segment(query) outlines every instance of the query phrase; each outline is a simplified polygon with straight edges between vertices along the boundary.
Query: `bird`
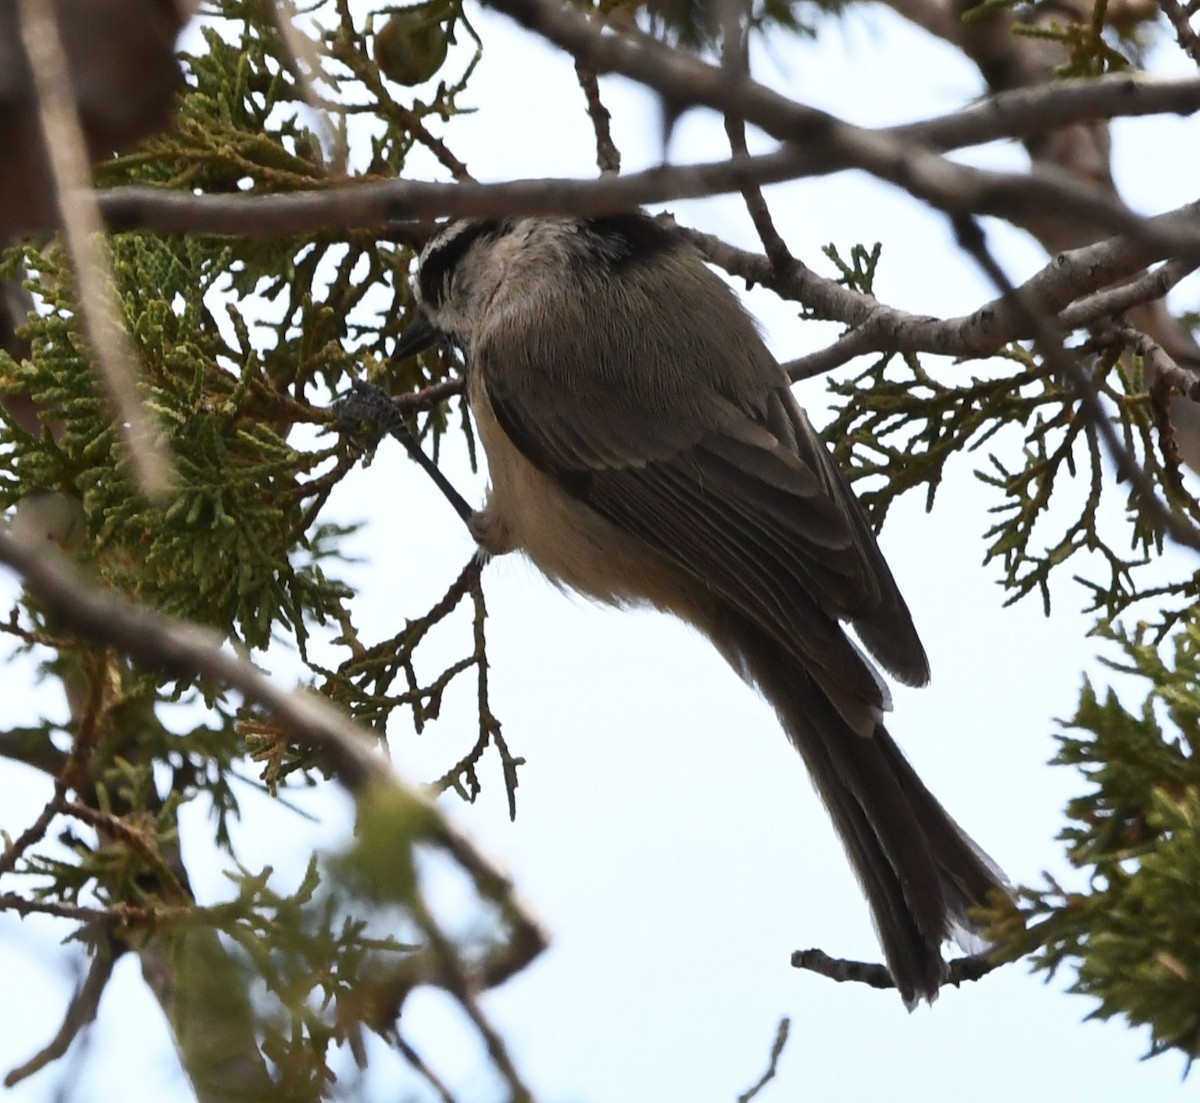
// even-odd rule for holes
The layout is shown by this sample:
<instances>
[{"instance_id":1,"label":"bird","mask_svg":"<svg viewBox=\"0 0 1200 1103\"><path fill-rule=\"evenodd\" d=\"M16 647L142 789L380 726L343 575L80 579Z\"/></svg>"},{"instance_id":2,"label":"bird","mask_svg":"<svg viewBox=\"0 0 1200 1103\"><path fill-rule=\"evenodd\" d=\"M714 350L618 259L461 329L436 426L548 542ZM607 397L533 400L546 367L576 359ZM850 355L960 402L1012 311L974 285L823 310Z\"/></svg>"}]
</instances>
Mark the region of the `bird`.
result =
<instances>
[{"instance_id":1,"label":"bird","mask_svg":"<svg viewBox=\"0 0 1200 1103\"><path fill-rule=\"evenodd\" d=\"M883 724L891 704L884 673L911 687L929 682L929 665L913 619L849 483L792 393L789 379L736 294L679 233L640 210L592 217L542 216L452 219L437 229L422 251L412 290L413 317L393 351L399 361L445 341L460 350L465 365L467 398L487 460L489 483L483 507L469 512L468 525L484 556L521 552L555 584L617 607L649 606L678 617L705 634L736 672L769 700L825 804L866 897L892 978L908 1008L934 999L946 976L944 943L984 936L975 912L1009 893L1004 875L948 814L913 769Z\"/></svg>"}]
</instances>

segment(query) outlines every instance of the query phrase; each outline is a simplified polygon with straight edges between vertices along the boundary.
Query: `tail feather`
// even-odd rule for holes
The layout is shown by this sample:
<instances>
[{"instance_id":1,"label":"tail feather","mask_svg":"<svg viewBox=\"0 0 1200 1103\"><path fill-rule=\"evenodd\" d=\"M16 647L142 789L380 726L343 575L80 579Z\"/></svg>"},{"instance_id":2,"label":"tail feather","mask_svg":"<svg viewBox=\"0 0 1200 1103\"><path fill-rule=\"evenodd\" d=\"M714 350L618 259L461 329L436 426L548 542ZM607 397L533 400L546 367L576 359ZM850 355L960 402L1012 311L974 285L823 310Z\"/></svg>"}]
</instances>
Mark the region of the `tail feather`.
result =
<instances>
[{"instance_id":1,"label":"tail feather","mask_svg":"<svg viewBox=\"0 0 1200 1103\"><path fill-rule=\"evenodd\" d=\"M775 639L751 621L736 617L726 620L726 651L774 706L790 738L802 756L832 818L868 900L891 973L907 1005L934 997L944 978L943 943L957 931L973 931L969 910L986 903L993 891L1005 891L1003 875L958 826L922 782L880 722L869 736L856 733L831 705L806 670Z\"/></svg>"}]
</instances>

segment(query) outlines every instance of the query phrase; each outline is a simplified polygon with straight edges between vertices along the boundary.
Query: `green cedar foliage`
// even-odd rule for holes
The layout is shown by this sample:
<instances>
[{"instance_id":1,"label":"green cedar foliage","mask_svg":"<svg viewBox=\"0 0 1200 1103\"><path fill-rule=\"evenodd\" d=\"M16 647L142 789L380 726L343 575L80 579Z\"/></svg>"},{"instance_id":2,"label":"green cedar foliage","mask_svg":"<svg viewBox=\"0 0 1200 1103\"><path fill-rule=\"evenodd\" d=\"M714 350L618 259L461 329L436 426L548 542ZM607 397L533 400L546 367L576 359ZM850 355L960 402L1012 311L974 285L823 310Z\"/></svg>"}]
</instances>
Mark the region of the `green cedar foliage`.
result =
<instances>
[{"instance_id":1,"label":"green cedar foliage","mask_svg":"<svg viewBox=\"0 0 1200 1103\"><path fill-rule=\"evenodd\" d=\"M501 780L513 799L517 765L488 709L483 671L484 611L477 570L448 571L446 599L380 642L359 639L350 589L337 577L344 529L323 520L322 509L341 478L361 459L361 445L336 431L329 404L353 376L376 375L398 394L439 382L455 369L442 357L391 365L387 350L408 319L407 287L415 240L333 229L301 238L260 240L122 232L106 239L117 300L140 361L140 386L174 457L177 490L166 508L148 504L133 485L127 449L91 369L66 251L52 238L9 249L0 276L21 281L37 306L17 335L25 348L1 353L0 505L8 507L40 493L62 494L82 504L87 534L73 556L94 581L168 614L203 624L251 656L282 648L304 665L308 681L383 738L394 713L409 730L435 715L449 683L466 672L479 677L479 743L438 783L473 799L481 784L476 769L490 744L502 750ZM362 1057L364 1031L389 1032L411 980L402 973L416 943L449 945L424 901L412 854L430 830L420 811L385 799L335 869L313 860L301 885L282 893L268 870L238 865L230 828L247 783L281 794L318 783L321 772L311 753L289 745L274 725L216 685L134 669L119 656L61 633L54 621L29 600L7 630L14 647L32 652L66 688L71 719L0 732L0 753L64 780L45 818L4 848L22 909L76 918L98 978L127 947L151 939L171 979L165 1000L191 1081L209 1096L293 1099L312 1098L329 1085L336 1046ZM187 83L173 128L96 169L97 186L145 185L210 193L293 192L327 187L347 171L368 179L395 179L418 132L448 120L477 55L462 16L447 7L447 24L463 42L424 101L382 79L371 57L371 28L340 3L321 3L323 122L309 109L265 5L228 0L185 65ZM193 801L212 813L215 843L229 852L231 896L219 906L196 906L180 852L179 810ZM463 608L464 658L423 682L413 659L429 630ZM413 425L429 447L464 413L456 404L422 411ZM504 934L505 923L487 909L472 934L475 957ZM377 868L384 857L394 876L364 895L358 863ZM314 630L336 661L320 663L308 653ZM40 412L34 430L18 414L28 401ZM461 175L462 166L441 146L446 168Z\"/></svg>"},{"instance_id":2,"label":"green cedar foliage","mask_svg":"<svg viewBox=\"0 0 1200 1103\"><path fill-rule=\"evenodd\" d=\"M1087 790L1067 806L1066 855L1087 877L1087 888L1068 890L1048 879L1046 888L1021 888L1019 914L997 912L994 918L1008 957L1031 953L1035 966L1051 975L1064 964L1076 969L1075 991L1098 998L1097 1017L1119 1016L1150 1029L1152 1054L1177 1048L1191 1060L1200 1050L1200 960L1195 932L1200 926L1200 770L1195 759L1200 742L1200 575L1188 556L1173 555L1115 474L1095 429L1080 413L1072 392L1029 347L1017 344L989 363L928 366L915 356L884 356L853 377L829 381L837 412L824 434L848 470L864 505L877 527L900 494L918 490L930 510L950 465L968 463L993 500L984 558L1012 603L1035 593L1050 616L1052 592L1069 591L1068 577L1082 588L1084 612L1097 614L1095 635L1120 647L1124 661L1100 657L1147 695L1139 714L1127 712L1112 689L1102 702L1087 681L1053 764L1077 769ZM1142 362L1087 340L1069 349L1108 408L1127 452L1147 473L1167 505L1192 521L1200 517L1193 476L1181 472L1164 390L1147 388ZM879 255L856 248L852 266L829 248L843 282L869 293Z\"/></svg>"},{"instance_id":3,"label":"green cedar foliage","mask_svg":"<svg viewBox=\"0 0 1200 1103\"><path fill-rule=\"evenodd\" d=\"M510 753L487 703L484 599L473 567L447 579L446 597L383 640L360 640L349 589L338 577L342 529L322 521L322 507L360 450L334 431L328 403L353 374L383 377L398 395L443 381L455 368L437 357L390 365L387 350L406 322L414 239L333 229L301 238L263 240L116 234L107 239L119 306L141 360L142 388L175 457L179 491L167 509L148 506L133 488L125 446L90 370L68 263L53 240L10 249L0 275L24 280L38 307L21 331L26 353L0 352L0 395L35 402L42 426L32 433L7 403L0 446L0 504L6 507L43 492L81 501L88 532L75 556L97 581L167 613L201 622L254 655L275 644L296 652L312 684L378 735L423 728L456 678L474 678L480 707L477 742L437 783L472 799L493 755L512 805L520 760ZM1041 969L1074 968L1078 990L1100 1000L1096 1013L1150 1026L1155 1052L1174 1047L1192 1056L1200 1043L1196 887L1200 882L1200 783L1196 770L1198 573L1163 560L1161 540L1131 505L1071 395L1029 348L1016 345L987 364L936 366L893 355L831 385L838 411L828 432L877 525L900 494L918 490L931 508L949 464L973 463L994 510L984 555L1013 601L1036 593L1049 611L1053 580L1079 572L1100 630L1124 652L1123 671L1146 688L1139 712L1086 685L1056 761L1080 772L1082 795L1070 804L1064 841L1087 886L1025 890L1022 928L1003 917L1014 951L1031 951ZM78 799L56 794L55 814L70 824L55 840L38 824L6 847L29 908L94 919L76 932L98 961L123 951L112 930L161 941L179 988L174 1020L189 1075L221 1094L219 1051L253 1038L272 1069L248 1074L259 1097L310 1098L329 1087L334 1046L362 1055L364 1030L391 1031L405 990L404 967L416 943L446 944L422 899L415 850L430 828L420 812L396 797L365 803L356 844L334 864L313 863L294 892L281 893L266 870L236 868L228 901L205 909L192 903L179 850L178 811L192 801L212 809L216 844L230 850L240 775L258 769L261 783L281 794L318 781L317 763L215 686L133 670L120 657L68 637L30 601L7 629L15 648L32 651L67 690L71 719L0 732L0 754L64 780ZM100 187L137 184L216 193L323 189L343 176L395 179L417 140L456 179L467 171L443 139L478 55L469 23L452 3L422 4L421 34L442 26L452 45L438 77L414 91L385 79L373 58L373 19L355 21L343 0L308 4L322 20L321 124L316 121L265 6L253 0L222 0L193 57L174 128L96 170ZM1161 395L1149 394L1139 364L1081 342L1072 350L1111 410L1126 445L1174 509L1200 516L1175 457ZM463 656L431 678L418 678L414 657L432 630L462 609ZM692 4L650 10L668 38L700 49L714 44ZM470 432L458 400L419 413L414 426L431 448L445 431ZM880 252L854 247L849 264L828 252L847 284L869 294ZM1098 34L1074 29L1076 72L1118 67ZM772 0L753 12L761 26L803 27L809 7ZM315 631L343 656L320 664L308 651Z\"/></svg>"}]
</instances>

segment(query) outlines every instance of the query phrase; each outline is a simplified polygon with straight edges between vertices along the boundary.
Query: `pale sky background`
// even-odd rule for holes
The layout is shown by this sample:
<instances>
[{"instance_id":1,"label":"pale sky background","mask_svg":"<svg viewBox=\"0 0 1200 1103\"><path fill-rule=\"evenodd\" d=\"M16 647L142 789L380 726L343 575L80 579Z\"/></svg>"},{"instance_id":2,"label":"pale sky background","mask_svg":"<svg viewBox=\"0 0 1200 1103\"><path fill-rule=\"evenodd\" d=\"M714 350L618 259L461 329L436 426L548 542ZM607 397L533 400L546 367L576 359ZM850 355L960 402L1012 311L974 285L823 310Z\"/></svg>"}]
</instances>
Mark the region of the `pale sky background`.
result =
<instances>
[{"instance_id":1,"label":"pale sky background","mask_svg":"<svg viewBox=\"0 0 1200 1103\"><path fill-rule=\"evenodd\" d=\"M692 631L659 615L608 611L556 592L522 561L510 557L487 568L492 704L514 753L524 756L516 824L508 822L498 764L488 755L480 768L486 792L472 808L446 797L442 807L511 870L522 895L553 934L553 947L532 967L483 1001L540 1100L587 1103L731 1102L761 1075L779 1017L792 1018L791 1039L763 1100L854 1101L1184 1099L1180 1057L1141 1062L1149 1037L1120 1025L1081 1022L1094 1005L1016 964L908 1014L897 996L792 970L790 952L816 945L835 955L880 960L866 906L803 768L769 710ZM922 692L896 688L892 731L936 795L1016 882L1036 882L1042 869L1077 885L1055 842L1066 800L1082 787L1070 770L1049 767L1056 718L1073 712L1083 669L1107 682L1077 610L1084 596L1063 577L1049 621L1034 600L1003 611L995 567L980 567L992 498L970 474L982 456L956 462L930 516L916 497L894 508L881 541L929 651L934 681ZM983 88L969 63L881 9L863 8L824 28L820 42L775 40L755 75L802 101L870 125L913 120L965 104ZM770 189L771 207L794 254L829 275L821 245L885 242L877 293L890 304L944 316L967 311L992 295L939 216L855 174ZM463 526L395 445L385 445L371 468L354 472L332 501L328 519L367 521L347 547L362 639L384 638L442 594L473 549ZM482 109L449 129L455 146L479 178L593 174L595 153L570 64L497 16L471 13L488 49L467 98ZM105 997L98 1026L64 1063L0 1097L22 1103L50 1098L65 1069L80 1080L71 1101L189 1100L157 1008L127 957ZM61 964L60 929L0 916L0 1067L25 1059L54 1032L73 979ZM1148 213L1194 198L1200 167L1199 124L1170 118L1117 124L1117 175L1126 198ZM323 818L312 825L252 795L246 798L240 857L248 867L273 864L281 888L295 888L311 848L344 846L353 817L346 800L330 793L305 803ZM445 997L421 991L405 1006L404 1032L465 1102L503 1098L478 1044ZM469 678L422 737L393 732L396 766L414 781L437 777L475 738ZM652 99L623 80L605 79L603 88L627 171L657 162L657 109ZM747 297L781 360L828 344L835 329L796 321L796 308L758 292ZM17 832L37 814L50 787L32 772L0 763L0 827ZM757 246L739 199L670 205L680 219L749 247ZM727 149L719 118L694 111L679 124L670 152L678 160L719 158ZM204 850L204 808L185 811L195 830L184 851L202 900L229 895L220 857ZM428 1099L401 1063L385 1055L368 1079L371 1099ZM28 694L29 664L13 663L5 675L5 723L36 716L46 699ZM1012 277L1022 278L1044 262L1036 244L1000 229L993 238ZM427 676L466 648L466 621L436 635L418 660ZM444 448L445 469L470 500L481 498L484 476L470 474L463 446ZM469 923L471 907L456 883L434 876L443 915ZM1016 167L1025 161L1016 145L965 153L966 159ZM796 392L819 424L825 420L823 382L811 381ZM17 586L2 577L0 599L10 604ZM1195 282L1178 299L1196 307Z\"/></svg>"}]
</instances>

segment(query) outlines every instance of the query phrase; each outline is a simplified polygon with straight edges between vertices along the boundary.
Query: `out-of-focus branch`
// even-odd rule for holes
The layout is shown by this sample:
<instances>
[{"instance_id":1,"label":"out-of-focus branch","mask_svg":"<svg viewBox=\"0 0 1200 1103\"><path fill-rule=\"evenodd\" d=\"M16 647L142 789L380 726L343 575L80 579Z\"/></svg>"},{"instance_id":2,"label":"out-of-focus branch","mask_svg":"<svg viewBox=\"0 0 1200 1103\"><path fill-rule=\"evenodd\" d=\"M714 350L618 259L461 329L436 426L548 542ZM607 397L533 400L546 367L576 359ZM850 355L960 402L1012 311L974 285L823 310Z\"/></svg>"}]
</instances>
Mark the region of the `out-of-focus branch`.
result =
<instances>
[{"instance_id":1,"label":"out-of-focus branch","mask_svg":"<svg viewBox=\"0 0 1200 1103\"><path fill-rule=\"evenodd\" d=\"M95 1020L103 992L111 976L116 957L111 941L100 939L83 981L69 1002L59 1029L51 1040L33 1056L7 1073L3 1081L4 1087L12 1087L57 1060L65 1054L79 1033Z\"/></svg>"},{"instance_id":2,"label":"out-of-focus branch","mask_svg":"<svg viewBox=\"0 0 1200 1103\"><path fill-rule=\"evenodd\" d=\"M328 703L311 694L290 693L276 686L251 664L223 650L216 634L206 629L170 619L88 586L70 567L65 558L44 544L24 543L0 531L0 561L17 570L32 594L55 612L63 624L94 642L115 646L135 661L150 668L197 675L234 688L248 702L270 711L295 740L320 752L345 785L356 791L369 782L396 780L384 761L371 750L370 742L351 722Z\"/></svg>"},{"instance_id":3,"label":"out-of-focus branch","mask_svg":"<svg viewBox=\"0 0 1200 1103\"><path fill-rule=\"evenodd\" d=\"M621 156L611 134L611 115L601 98L597 74L585 64L577 60L575 66L577 79L586 101L588 115L592 123L595 138L597 157L597 167L602 175L614 175L620 172Z\"/></svg>"},{"instance_id":4,"label":"out-of-focus branch","mask_svg":"<svg viewBox=\"0 0 1200 1103\"><path fill-rule=\"evenodd\" d=\"M94 196L85 138L71 86L71 77L53 6L42 0L18 0L21 19L21 35L31 70L43 138L59 210L78 285L78 303L100 375L124 430L137 482L149 498L163 498L173 482L172 467L159 430L138 394L133 365L137 362L134 350L120 323L118 306L111 288L111 274L98 241L102 226Z\"/></svg>"},{"instance_id":5,"label":"out-of-focus branch","mask_svg":"<svg viewBox=\"0 0 1200 1103\"><path fill-rule=\"evenodd\" d=\"M722 65L731 78L745 78L749 73L748 42L749 7L737 0L728 1L715 7L721 21ZM776 271L783 271L798 265L775 224L760 186L751 184L741 189L745 206L769 260ZM748 156L745 119L727 113L724 118L724 125L733 156Z\"/></svg>"},{"instance_id":6,"label":"out-of-focus branch","mask_svg":"<svg viewBox=\"0 0 1200 1103\"><path fill-rule=\"evenodd\" d=\"M292 0L271 0L269 7L270 16L283 48L280 60L296 82L301 98L313 113L325 141L334 154L333 175L345 174L347 151L331 122L326 109L314 87L313 76L321 71L321 48L296 26L296 10Z\"/></svg>"},{"instance_id":7,"label":"out-of-focus branch","mask_svg":"<svg viewBox=\"0 0 1200 1103\"><path fill-rule=\"evenodd\" d=\"M1109 327L1100 327L1102 336L1110 336L1122 342L1138 356L1160 384L1165 385L1195 401L1200 398L1200 375L1176 363L1166 350L1149 336L1126 324L1115 324Z\"/></svg>"},{"instance_id":8,"label":"out-of-focus branch","mask_svg":"<svg viewBox=\"0 0 1200 1103\"><path fill-rule=\"evenodd\" d=\"M790 1020L784 1016L777 1026L776 1035L771 1047L768 1066L755 1084L745 1092L738 1096L737 1103L748 1103L776 1076L778 1064L789 1035Z\"/></svg>"},{"instance_id":9,"label":"out-of-focus branch","mask_svg":"<svg viewBox=\"0 0 1200 1103\"><path fill-rule=\"evenodd\" d=\"M1159 6L1171 23L1180 46L1200 65L1200 37L1189 21L1189 15L1195 11L1194 7L1186 8L1176 0L1157 0Z\"/></svg>"},{"instance_id":10,"label":"out-of-focus branch","mask_svg":"<svg viewBox=\"0 0 1200 1103\"><path fill-rule=\"evenodd\" d=\"M1161 299L1183 279L1196 270L1197 264L1193 262L1170 261L1130 282L1086 296L1062 311L1058 319L1061 326L1066 330L1088 326L1102 319L1116 316L1141 305Z\"/></svg>"}]
</instances>

